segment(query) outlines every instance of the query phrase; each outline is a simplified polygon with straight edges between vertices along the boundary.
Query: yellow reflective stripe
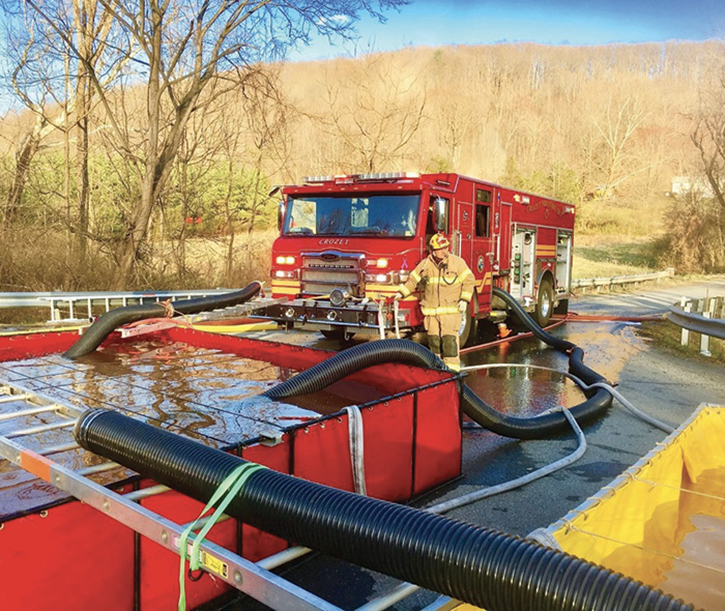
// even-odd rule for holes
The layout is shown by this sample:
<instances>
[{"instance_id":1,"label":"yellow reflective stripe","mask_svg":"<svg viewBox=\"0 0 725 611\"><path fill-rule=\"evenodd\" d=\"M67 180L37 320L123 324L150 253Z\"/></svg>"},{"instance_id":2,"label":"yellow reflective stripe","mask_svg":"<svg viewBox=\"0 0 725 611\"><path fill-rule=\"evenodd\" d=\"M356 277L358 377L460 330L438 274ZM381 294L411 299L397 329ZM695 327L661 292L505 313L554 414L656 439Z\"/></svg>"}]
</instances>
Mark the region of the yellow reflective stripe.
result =
<instances>
[{"instance_id":1,"label":"yellow reflective stripe","mask_svg":"<svg viewBox=\"0 0 725 611\"><path fill-rule=\"evenodd\" d=\"M300 288L300 282L295 280L272 280L272 287L281 287Z\"/></svg>"},{"instance_id":2,"label":"yellow reflective stripe","mask_svg":"<svg viewBox=\"0 0 725 611\"><path fill-rule=\"evenodd\" d=\"M398 289L399 292L405 297L406 297L411 294L411 291L407 289L408 288L404 285L401 285Z\"/></svg>"},{"instance_id":3,"label":"yellow reflective stripe","mask_svg":"<svg viewBox=\"0 0 725 611\"><path fill-rule=\"evenodd\" d=\"M470 269L465 269L463 273L460 275L461 281L462 281L470 275L472 275L472 271L471 273Z\"/></svg>"},{"instance_id":4,"label":"yellow reflective stripe","mask_svg":"<svg viewBox=\"0 0 725 611\"><path fill-rule=\"evenodd\" d=\"M462 291L461 294L460 299L465 301L468 302L470 301L472 297L472 293L467 291Z\"/></svg>"},{"instance_id":5,"label":"yellow reflective stripe","mask_svg":"<svg viewBox=\"0 0 725 611\"><path fill-rule=\"evenodd\" d=\"M424 316L434 316L448 314L460 314L456 306L441 306L443 307L431 308L425 307L421 307L421 310Z\"/></svg>"},{"instance_id":6,"label":"yellow reflective stripe","mask_svg":"<svg viewBox=\"0 0 725 611\"><path fill-rule=\"evenodd\" d=\"M301 289L299 281L289 280L273 280L271 290L272 294L277 295L288 295L295 296L299 293Z\"/></svg>"},{"instance_id":7,"label":"yellow reflective stripe","mask_svg":"<svg viewBox=\"0 0 725 611\"><path fill-rule=\"evenodd\" d=\"M486 272L486 273L478 285L481 290L483 290L486 286L491 284L491 272Z\"/></svg>"},{"instance_id":8,"label":"yellow reflective stripe","mask_svg":"<svg viewBox=\"0 0 725 611\"><path fill-rule=\"evenodd\" d=\"M272 293L275 295L296 295L300 292L299 289L281 288L276 288L272 287Z\"/></svg>"},{"instance_id":9,"label":"yellow reflective stripe","mask_svg":"<svg viewBox=\"0 0 725 611\"><path fill-rule=\"evenodd\" d=\"M421 277L415 270L411 272L410 277L412 279L417 283L421 281Z\"/></svg>"}]
</instances>

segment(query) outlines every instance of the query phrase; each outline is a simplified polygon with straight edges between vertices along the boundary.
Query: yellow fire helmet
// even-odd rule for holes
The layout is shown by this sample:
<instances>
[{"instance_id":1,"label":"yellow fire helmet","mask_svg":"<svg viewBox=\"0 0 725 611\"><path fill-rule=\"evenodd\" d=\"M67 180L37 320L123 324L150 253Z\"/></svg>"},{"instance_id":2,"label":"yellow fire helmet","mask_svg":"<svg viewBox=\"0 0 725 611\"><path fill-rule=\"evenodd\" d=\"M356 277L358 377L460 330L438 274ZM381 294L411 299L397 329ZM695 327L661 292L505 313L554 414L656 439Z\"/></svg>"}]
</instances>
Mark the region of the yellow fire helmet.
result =
<instances>
[{"instance_id":1,"label":"yellow fire helmet","mask_svg":"<svg viewBox=\"0 0 725 611\"><path fill-rule=\"evenodd\" d=\"M436 250L444 248L448 248L450 245L450 241L442 234L435 234L430 238L429 246L431 250Z\"/></svg>"}]
</instances>

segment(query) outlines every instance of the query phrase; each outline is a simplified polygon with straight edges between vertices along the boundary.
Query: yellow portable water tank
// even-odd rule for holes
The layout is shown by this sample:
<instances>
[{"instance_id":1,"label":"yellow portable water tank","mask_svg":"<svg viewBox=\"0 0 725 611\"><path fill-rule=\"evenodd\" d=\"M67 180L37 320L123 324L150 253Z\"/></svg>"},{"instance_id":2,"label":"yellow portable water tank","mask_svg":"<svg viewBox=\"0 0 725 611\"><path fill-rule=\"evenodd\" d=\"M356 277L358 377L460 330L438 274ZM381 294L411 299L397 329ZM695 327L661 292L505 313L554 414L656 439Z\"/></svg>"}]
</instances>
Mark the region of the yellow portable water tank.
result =
<instances>
[{"instance_id":1,"label":"yellow portable water tank","mask_svg":"<svg viewBox=\"0 0 725 611\"><path fill-rule=\"evenodd\" d=\"M725 470L725 407L701 405L687 421L653 450L594 496L547 529L564 551L624 574L709 611L725 609Z\"/></svg>"}]
</instances>

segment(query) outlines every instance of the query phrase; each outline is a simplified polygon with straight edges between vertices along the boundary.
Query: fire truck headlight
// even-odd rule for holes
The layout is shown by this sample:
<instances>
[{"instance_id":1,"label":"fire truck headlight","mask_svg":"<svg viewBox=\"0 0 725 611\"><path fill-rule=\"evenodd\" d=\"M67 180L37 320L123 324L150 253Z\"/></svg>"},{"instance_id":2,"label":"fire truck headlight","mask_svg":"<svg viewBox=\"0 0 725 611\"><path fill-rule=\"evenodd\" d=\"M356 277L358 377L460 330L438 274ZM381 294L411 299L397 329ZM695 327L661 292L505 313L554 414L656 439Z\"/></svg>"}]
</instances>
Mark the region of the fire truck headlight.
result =
<instances>
[{"instance_id":1,"label":"fire truck headlight","mask_svg":"<svg viewBox=\"0 0 725 611\"><path fill-rule=\"evenodd\" d=\"M297 274L296 270L292 270L288 271L284 270L278 270L274 272L274 278L281 279L295 279Z\"/></svg>"},{"instance_id":2,"label":"fire truck headlight","mask_svg":"<svg viewBox=\"0 0 725 611\"><path fill-rule=\"evenodd\" d=\"M380 269L382 269L387 268L389 264L389 260L385 258L381 258L376 260L376 267Z\"/></svg>"},{"instance_id":3,"label":"fire truck headlight","mask_svg":"<svg viewBox=\"0 0 725 611\"><path fill-rule=\"evenodd\" d=\"M293 256L285 256L279 255L281 256L277 256L275 260L277 265L294 265L295 263L295 257Z\"/></svg>"},{"instance_id":4,"label":"fire truck headlight","mask_svg":"<svg viewBox=\"0 0 725 611\"><path fill-rule=\"evenodd\" d=\"M392 283L390 275L386 274L366 274L365 279L367 283L388 284Z\"/></svg>"}]
</instances>

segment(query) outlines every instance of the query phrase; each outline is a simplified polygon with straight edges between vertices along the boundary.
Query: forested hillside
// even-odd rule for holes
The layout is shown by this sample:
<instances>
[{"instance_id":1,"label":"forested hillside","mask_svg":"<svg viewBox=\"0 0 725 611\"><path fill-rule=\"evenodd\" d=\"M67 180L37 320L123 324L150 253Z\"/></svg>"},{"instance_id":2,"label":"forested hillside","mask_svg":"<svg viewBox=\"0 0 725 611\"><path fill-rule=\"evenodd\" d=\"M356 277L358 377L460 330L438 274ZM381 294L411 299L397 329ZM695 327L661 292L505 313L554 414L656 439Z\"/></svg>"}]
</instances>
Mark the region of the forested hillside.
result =
<instances>
[{"instance_id":1,"label":"forested hillside","mask_svg":"<svg viewBox=\"0 0 725 611\"><path fill-rule=\"evenodd\" d=\"M278 78L287 99L303 114L286 135L291 147L284 180L295 180L304 174L363 171L447 169L525 187L584 205L581 229L606 229L606 207L637 209L641 213L660 203L659 199L670 190L672 177L699 171L697 152L690 139L701 92L725 60L722 44L663 44L570 48L528 44L405 50L396 53L323 63L284 66ZM646 226L625 222L615 229L633 232L650 232L660 220L647 215Z\"/></svg>"},{"instance_id":2,"label":"forested hillside","mask_svg":"<svg viewBox=\"0 0 725 611\"><path fill-rule=\"evenodd\" d=\"M178 152L170 163L168 178L154 195L145 220L137 207L143 199L143 154L151 138L148 126L148 90L141 84L118 80L103 95L75 88L75 104L48 103L4 116L0 125L0 192L3 220L0 253L0 290L148 285L236 282L263 269L276 202L267 195L273 185L296 182L309 175L386 171L454 171L557 197L578 204L578 234L663 238L663 253L686 270L722 268L722 203L715 197L667 198L674 176L688 176L697 184L718 184L717 173L706 174L708 160L717 171L717 109L723 117L725 44L717 41L592 47L552 47L530 44L406 49L396 52L317 62L256 64L216 79L200 96L178 136ZM201 280L191 260L202 239L216 240L216 263ZM703 244L704 255L695 257L681 235L699 234L717 229ZM171 130L180 109L161 103L161 129ZM51 250L50 270L37 264L39 243ZM113 272L126 256L133 258L132 275ZM134 253L123 246L135 229ZM138 231L139 218L148 222L142 236Z\"/></svg>"}]
</instances>

